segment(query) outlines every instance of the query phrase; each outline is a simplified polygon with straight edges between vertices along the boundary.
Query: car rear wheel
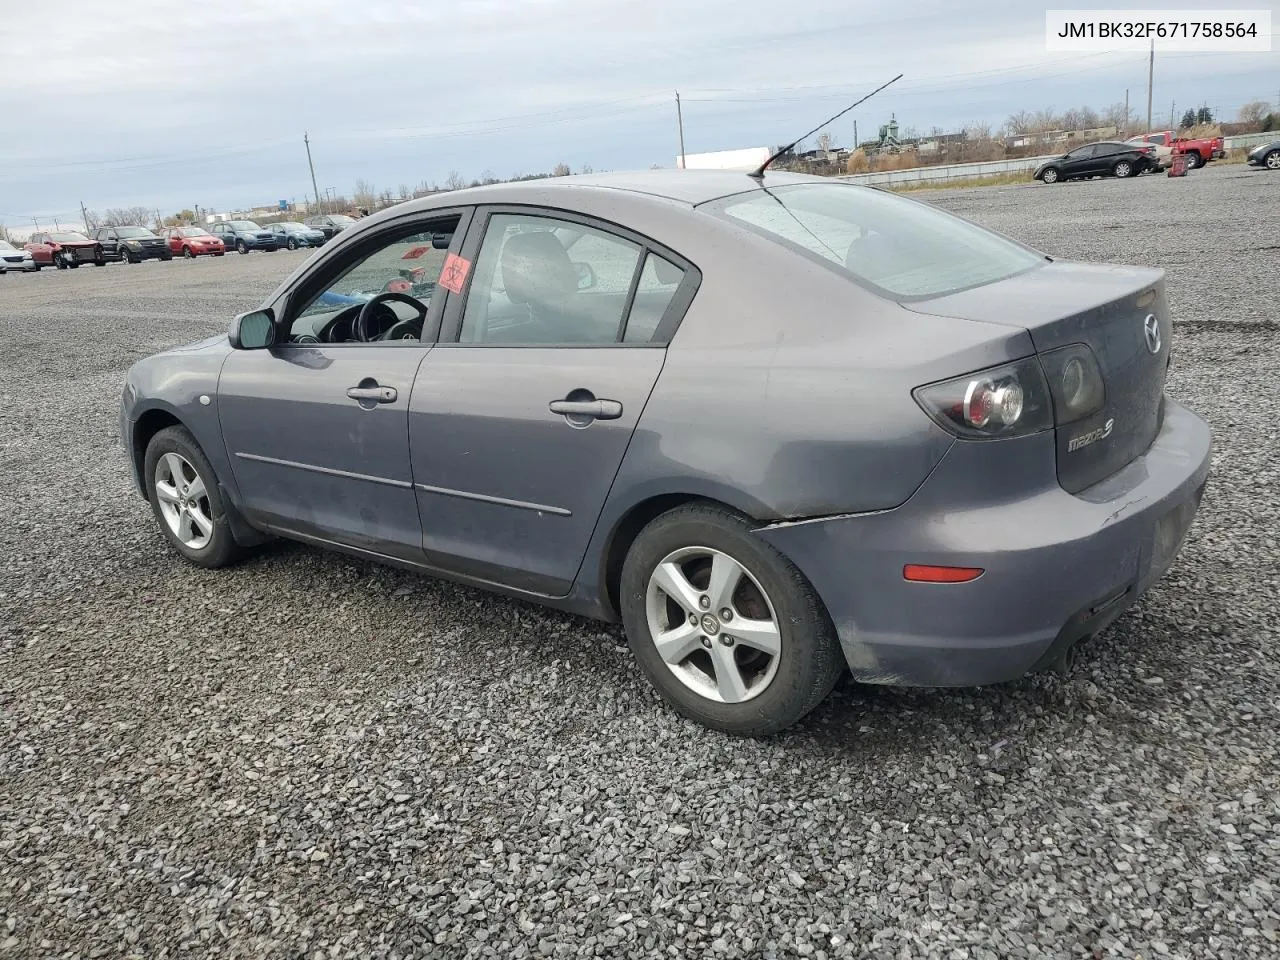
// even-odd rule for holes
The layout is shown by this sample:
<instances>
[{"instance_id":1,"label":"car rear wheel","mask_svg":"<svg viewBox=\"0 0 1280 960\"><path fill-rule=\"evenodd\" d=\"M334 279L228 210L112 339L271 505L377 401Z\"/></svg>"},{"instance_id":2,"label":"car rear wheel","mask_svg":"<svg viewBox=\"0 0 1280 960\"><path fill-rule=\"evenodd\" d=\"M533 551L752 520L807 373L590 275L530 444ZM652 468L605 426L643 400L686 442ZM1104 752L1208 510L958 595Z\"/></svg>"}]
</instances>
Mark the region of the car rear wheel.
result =
<instances>
[{"instance_id":1,"label":"car rear wheel","mask_svg":"<svg viewBox=\"0 0 1280 960\"><path fill-rule=\"evenodd\" d=\"M1125 178L1130 177L1133 173L1134 168L1131 162L1125 160L1121 160L1116 163L1113 169L1114 175L1118 178Z\"/></svg>"},{"instance_id":2,"label":"car rear wheel","mask_svg":"<svg viewBox=\"0 0 1280 960\"><path fill-rule=\"evenodd\" d=\"M153 512L162 532L181 555L194 564L209 568L224 567L239 558L241 551L232 534L214 471L194 438L185 427L175 426L159 431L148 444L144 460L144 475Z\"/></svg>"},{"instance_id":3,"label":"car rear wheel","mask_svg":"<svg viewBox=\"0 0 1280 960\"><path fill-rule=\"evenodd\" d=\"M1044 183L1049 184L1053 184L1059 180L1059 172L1054 168L1050 167L1043 171L1041 178Z\"/></svg>"},{"instance_id":4,"label":"car rear wheel","mask_svg":"<svg viewBox=\"0 0 1280 960\"><path fill-rule=\"evenodd\" d=\"M659 516L642 530L625 556L620 585L621 615L630 647L648 679L675 711L708 727L735 735L762 736L784 730L810 712L828 695L845 668L839 642L826 611L807 580L782 554L753 536L748 521L722 507L690 503Z\"/></svg>"}]
</instances>

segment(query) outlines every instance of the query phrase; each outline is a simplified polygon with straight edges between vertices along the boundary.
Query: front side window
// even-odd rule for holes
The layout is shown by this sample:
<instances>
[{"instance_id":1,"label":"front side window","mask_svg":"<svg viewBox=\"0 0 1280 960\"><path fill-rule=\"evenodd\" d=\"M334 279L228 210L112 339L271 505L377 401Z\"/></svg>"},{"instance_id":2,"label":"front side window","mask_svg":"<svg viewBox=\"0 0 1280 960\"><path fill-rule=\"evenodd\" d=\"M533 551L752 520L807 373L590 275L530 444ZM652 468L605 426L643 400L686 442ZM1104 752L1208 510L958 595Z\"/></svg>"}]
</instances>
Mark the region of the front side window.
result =
<instances>
[{"instance_id":1,"label":"front side window","mask_svg":"<svg viewBox=\"0 0 1280 960\"><path fill-rule=\"evenodd\" d=\"M290 335L313 334L328 328L336 318L338 328L329 342L340 342L352 338L343 334L359 309L379 294L392 293L407 296L419 306L397 299L385 300L379 313L382 324L380 330L364 331L371 335L383 332L399 321L418 321L429 310L458 220L454 218L406 228L387 234L372 251L364 250L318 293L312 296L295 317Z\"/></svg>"},{"instance_id":2,"label":"front side window","mask_svg":"<svg viewBox=\"0 0 1280 960\"><path fill-rule=\"evenodd\" d=\"M917 299L935 297L1001 280L1043 264L1041 256L1007 239L933 207L879 190L850 184L802 184L755 190L714 201L704 207L719 216L821 262L892 299Z\"/></svg>"},{"instance_id":3,"label":"front side window","mask_svg":"<svg viewBox=\"0 0 1280 960\"><path fill-rule=\"evenodd\" d=\"M638 244L593 227L545 216L498 214L489 219L465 305L459 338L462 343L491 343L499 345L555 345L616 343L618 339L642 248Z\"/></svg>"}]
</instances>

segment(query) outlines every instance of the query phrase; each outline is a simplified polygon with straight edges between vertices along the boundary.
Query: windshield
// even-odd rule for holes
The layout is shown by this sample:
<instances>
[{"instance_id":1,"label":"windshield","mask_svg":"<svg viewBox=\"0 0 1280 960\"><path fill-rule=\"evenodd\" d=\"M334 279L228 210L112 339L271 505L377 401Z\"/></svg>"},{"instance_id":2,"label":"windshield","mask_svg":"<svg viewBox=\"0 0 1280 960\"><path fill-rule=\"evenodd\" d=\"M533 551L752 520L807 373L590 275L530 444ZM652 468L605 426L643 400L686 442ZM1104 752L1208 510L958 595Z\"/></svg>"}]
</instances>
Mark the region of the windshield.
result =
<instances>
[{"instance_id":1,"label":"windshield","mask_svg":"<svg viewBox=\"0 0 1280 960\"><path fill-rule=\"evenodd\" d=\"M88 242L88 238L78 233L70 232L59 232L50 234L51 239L56 242L63 243Z\"/></svg>"},{"instance_id":2,"label":"windshield","mask_svg":"<svg viewBox=\"0 0 1280 960\"><path fill-rule=\"evenodd\" d=\"M259 225L252 221L242 220L240 221L231 221L229 225L233 230L250 231L257 231L261 229Z\"/></svg>"},{"instance_id":3,"label":"windshield","mask_svg":"<svg viewBox=\"0 0 1280 960\"><path fill-rule=\"evenodd\" d=\"M202 229L196 228L183 228L180 232L180 236L187 238L192 238L210 236L208 232Z\"/></svg>"},{"instance_id":4,"label":"windshield","mask_svg":"<svg viewBox=\"0 0 1280 960\"><path fill-rule=\"evenodd\" d=\"M305 231L310 229L301 224L293 222L277 223L276 226L280 228L285 232L296 232Z\"/></svg>"},{"instance_id":5,"label":"windshield","mask_svg":"<svg viewBox=\"0 0 1280 960\"><path fill-rule=\"evenodd\" d=\"M17 250L14 246L8 242L0 239L0 250Z\"/></svg>"},{"instance_id":6,"label":"windshield","mask_svg":"<svg viewBox=\"0 0 1280 960\"><path fill-rule=\"evenodd\" d=\"M706 205L716 214L826 264L896 300L934 297L1001 280L1043 263L1041 256L1011 241L930 206L874 189L847 184L807 184L785 186L732 196Z\"/></svg>"},{"instance_id":7,"label":"windshield","mask_svg":"<svg viewBox=\"0 0 1280 960\"><path fill-rule=\"evenodd\" d=\"M140 227L122 227L117 229L118 235L122 238L145 238L155 236L151 231Z\"/></svg>"}]
</instances>

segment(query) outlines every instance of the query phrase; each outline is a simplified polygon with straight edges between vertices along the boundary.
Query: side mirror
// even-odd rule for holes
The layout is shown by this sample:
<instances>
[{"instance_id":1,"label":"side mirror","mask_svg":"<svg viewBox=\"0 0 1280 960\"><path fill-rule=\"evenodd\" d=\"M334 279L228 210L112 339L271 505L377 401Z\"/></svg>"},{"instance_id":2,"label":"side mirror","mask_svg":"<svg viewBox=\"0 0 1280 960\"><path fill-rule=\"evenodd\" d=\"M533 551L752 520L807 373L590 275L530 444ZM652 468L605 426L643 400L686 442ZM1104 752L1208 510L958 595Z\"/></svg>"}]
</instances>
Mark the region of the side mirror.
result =
<instances>
[{"instance_id":1,"label":"side mirror","mask_svg":"<svg viewBox=\"0 0 1280 960\"><path fill-rule=\"evenodd\" d=\"M583 262L576 262L573 264L578 276L578 282L577 289L581 291L595 287L597 280L595 273L590 264Z\"/></svg>"},{"instance_id":2,"label":"side mirror","mask_svg":"<svg viewBox=\"0 0 1280 960\"><path fill-rule=\"evenodd\" d=\"M274 318L270 310L258 310L241 314L234 319L229 333L229 339L232 347L236 349L263 349L273 345L275 338Z\"/></svg>"}]
</instances>

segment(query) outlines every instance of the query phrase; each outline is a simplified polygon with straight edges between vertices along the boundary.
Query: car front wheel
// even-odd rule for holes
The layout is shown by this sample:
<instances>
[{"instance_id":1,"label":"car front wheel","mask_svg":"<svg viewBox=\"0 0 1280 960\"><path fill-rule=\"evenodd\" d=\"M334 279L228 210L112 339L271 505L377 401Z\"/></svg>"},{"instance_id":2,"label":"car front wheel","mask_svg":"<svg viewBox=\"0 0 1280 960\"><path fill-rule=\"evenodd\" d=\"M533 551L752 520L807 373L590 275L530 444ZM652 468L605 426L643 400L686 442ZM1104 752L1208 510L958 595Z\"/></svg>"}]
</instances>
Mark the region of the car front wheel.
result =
<instances>
[{"instance_id":1,"label":"car front wheel","mask_svg":"<svg viewBox=\"0 0 1280 960\"><path fill-rule=\"evenodd\" d=\"M1042 174L1041 178L1044 183L1049 184L1053 184L1059 180L1059 172L1054 168L1047 168Z\"/></svg>"},{"instance_id":2,"label":"car front wheel","mask_svg":"<svg viewBox=\"0 0 1280 960\"><path fill-rule=\"evenodd\" d=\"M223 567L237 560L242 550L234 539L224 507L214 471L194 438L185 427L173 426L157 432L148 445L144 461L144 475L153 512L162 532L181 555L194 564L209 568Z\"/></svg>"},{"instance_id":3,"label":"car front wheel","mask_svg":"<svg viewBox=\"0 0 1280 960\"><path fill-rule=\"evenodd\" d=\"M249 250L245 241L241 240L237 242L236 247L237 250L240 254L244 255L248 254Z\"/></svg>"},{"instance_id":4,"label":"car front wheel","mask_svg":"<svg viewBox=\"0 0 1280 960\"><path fill-rule=\"evenodd\" d=\"M650 682L677 712L708 727L735 735L766 736L787 728L809 713L828 695L846 666L827 612L806 579L782 554L753 536L748 521L720 506L690 503L659 516L641 531L626 556L620 582L621 615L630 647Z\"/></svg>"},{"instance_id":5,"label":"car front wheel","mask_svg":"<svg viewBox=\"0 0 1280 960\"><path fill-rule=\"evenodd\" d=\"M1189 170L1193 170L1202 165L1202 160L1199 154L1193 151L1186 154L1186 168Z\"/></svg>"}]
</instances>

